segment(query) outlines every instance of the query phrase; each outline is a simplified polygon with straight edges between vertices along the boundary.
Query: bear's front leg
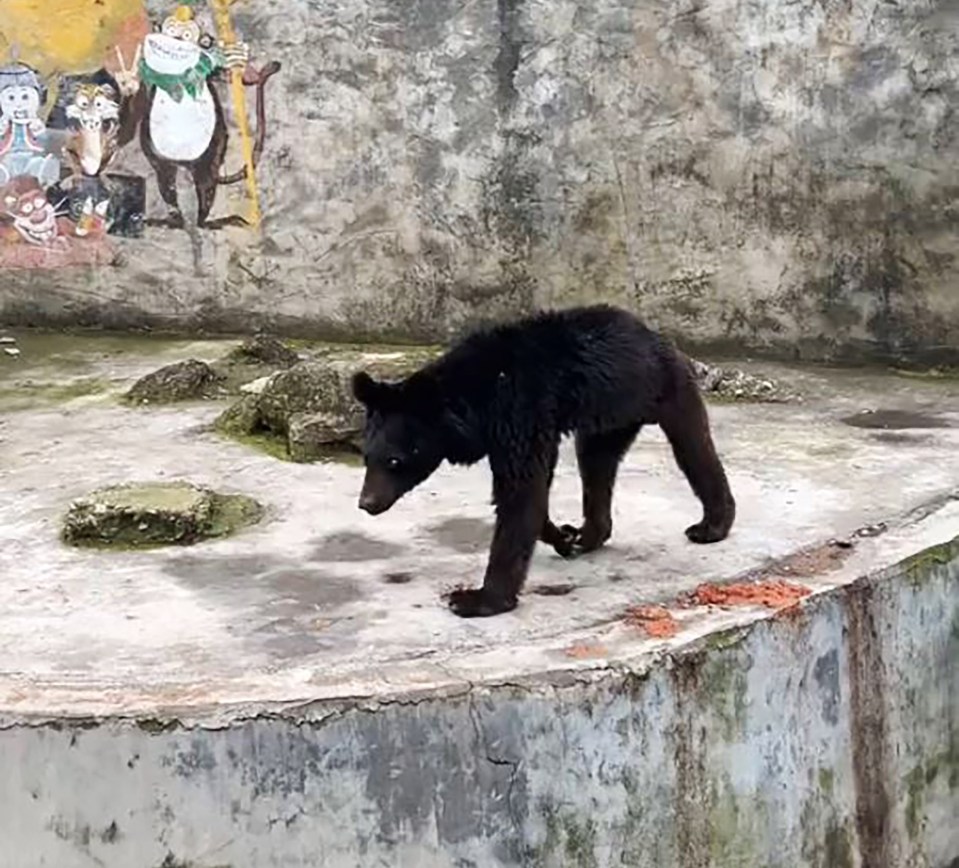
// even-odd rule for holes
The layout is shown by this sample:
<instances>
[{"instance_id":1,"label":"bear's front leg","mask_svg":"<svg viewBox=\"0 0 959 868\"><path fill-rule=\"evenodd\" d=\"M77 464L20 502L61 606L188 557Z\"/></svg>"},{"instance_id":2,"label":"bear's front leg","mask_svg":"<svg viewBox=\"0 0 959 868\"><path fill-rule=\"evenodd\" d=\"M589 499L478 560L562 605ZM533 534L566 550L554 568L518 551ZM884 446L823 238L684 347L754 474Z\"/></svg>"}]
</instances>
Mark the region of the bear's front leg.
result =
<instances>
[{"instance_id":1,"label":"bear's front leg","mask_svg":"<svg viewBox=\"0 0 959 868\"><path fill-rule=\"evenodd\" d=\"M525 468L524 478L497 473L495 463L491 461L494 466L494 499L496 506L496 522L486 574L481 589L458 589L449 596L449 606L459 617L486 617L510 611L516 607L520 590L525 580L533 550L544 524L547 506L548 486L546 468L535 461Z\"/></svg>"}]
</instances>

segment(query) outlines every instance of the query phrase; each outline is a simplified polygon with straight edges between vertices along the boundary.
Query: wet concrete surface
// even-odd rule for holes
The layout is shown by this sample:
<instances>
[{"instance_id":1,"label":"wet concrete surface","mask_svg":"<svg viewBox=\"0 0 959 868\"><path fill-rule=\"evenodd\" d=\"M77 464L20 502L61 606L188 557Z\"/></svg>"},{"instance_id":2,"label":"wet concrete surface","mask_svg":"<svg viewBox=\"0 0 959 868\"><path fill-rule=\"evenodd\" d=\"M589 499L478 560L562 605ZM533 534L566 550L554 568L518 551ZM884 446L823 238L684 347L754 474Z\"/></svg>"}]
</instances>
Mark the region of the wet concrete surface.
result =
<instances>
[{"instance_id":1,"label":"wet concrete surface","mask_svg":"<svg viewBox=\"0 0 959 868\"><path fill-rule=\"evenodd\" d=\"M948 419L938 415L913 411L881 408L877 410L868 410L846 417L842 421L846 424L856 428L890 430L917 429L931 429L952 427L952 422Z\"/></svg>"},{"instance_id":2,"label":"wet concrete surface","mask_svg":"<svg viewBox=\"0 0 959 868\"><path fill-rule=\"evenodd\" d=\"M445 468L383 516L373 518L356 509L362 470L339 464L288 464L217 436L208 427L222 407L210 402L167 408L120 407L114 396L158 360L137 350L78 362L115 385L107 393L0 408L0 564L0 712L6 715L58 713L141 713L144 709L280 702L411 689L443 680L451 671L489 678L568 664L562 649L599 637L610 653L650 644L620 624L628 606L674 600L703 581L722 581L866 526L890 528L855 538L854 552L842 565L801 578L812 587L834 583L909 547L893 533L911 512L948 497L959 485L959 381L872 373L762 366L804 394L803 404L716 406L710 408L716 439L739 503L738 522L726 543L702 547L686 542L682 529L699 518L699 508L658 429L645 429L623 464L615 502L613 538L604 550L569 562L538 546L521 606L513 613L482 621L460 621L447 611L442 596L455 586L481 581L492 524L488 467ZM70 550L58 540L59 523L71 500L97 487L132 480L186 479L224 491L251 494L267 507L263 522L231 539L151 552L99 552ZM564 445L551 499L551 512L557 522L578 521L580 492L572 447ZM937 419L937 427L918 425L888 430L851 426L845 421L865 410L901 422ZM190 345L186 354L213 359L224 352L222 342ZM186 350L162 348L163 361Z\"/></svg>"}]
</instances>

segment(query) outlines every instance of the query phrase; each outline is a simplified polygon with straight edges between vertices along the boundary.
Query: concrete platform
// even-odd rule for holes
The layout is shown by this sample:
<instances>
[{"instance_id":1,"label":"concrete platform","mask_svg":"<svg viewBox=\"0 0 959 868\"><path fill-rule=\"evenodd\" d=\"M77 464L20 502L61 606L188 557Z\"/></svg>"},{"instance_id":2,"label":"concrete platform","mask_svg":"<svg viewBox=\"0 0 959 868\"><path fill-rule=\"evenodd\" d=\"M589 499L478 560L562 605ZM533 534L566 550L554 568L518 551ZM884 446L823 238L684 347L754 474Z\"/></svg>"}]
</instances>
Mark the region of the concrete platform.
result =
<instances>
[{"instance_id":1,"label":"concrete platform","mask_svg":"<svg viewBox=\"0 0 959 868\"><path fill-rule=\"evenodd\" d=\"M11 770L0 783L0 832L0 866L290 866L711 865L948 866L959 858L959 835L946 820L959 815L959 551L948 545L959 533L959 381L764 366L805 395L803 404L713 406L714 431L740 505L738 524L727 543L697 548L682 536L699 511L658 429L644 431L621 471L609 548L571 563L539 549L520 608L496 619L463 622L447 612L439 596L448 586L481 579L491 526L487 468L445 469L383 517L369 518L355 507L362 471L345 465L289 465L222 439L207 429L220 405L133 409L116 405L114 393L157 361L139 348L88 361L84 375L107 379L108 390L68 400L24 402L0 416L0 766ZM72 498L124 480L181 479L254 496L268 507L268 520L232 539L148 553L77 551L58 542L58 523ZM677 599L703 582L748 575L794 578L816 592L796 624L757 608L677 607ZM673 638L654 639L622 618L629 606L659 602L671 607L681 627ZM565 450L554 487L551 513L562 522L579 516L579 488L572 455ZM903 411L896 430L856 427L842 421L862 411ZM937 545L918 583L889 567ZM197 343L188 354L215 356L223 347ZM703 653L705 669L675 662ZM185 347L170 344L162 353L184 357ZM900 719L912 702L916 720Z\"/></svg>"}]
</instances>

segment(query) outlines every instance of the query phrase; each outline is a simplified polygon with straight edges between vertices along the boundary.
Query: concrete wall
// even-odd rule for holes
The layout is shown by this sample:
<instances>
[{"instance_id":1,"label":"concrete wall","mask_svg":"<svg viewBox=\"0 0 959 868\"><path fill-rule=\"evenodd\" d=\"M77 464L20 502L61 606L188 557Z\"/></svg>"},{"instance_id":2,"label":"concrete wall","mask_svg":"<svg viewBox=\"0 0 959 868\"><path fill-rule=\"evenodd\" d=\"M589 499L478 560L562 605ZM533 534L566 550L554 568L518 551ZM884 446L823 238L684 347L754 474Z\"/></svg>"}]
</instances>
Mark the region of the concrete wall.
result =
<instances>
[{"instance_id":1,"label":"concrete wall","mask_svg":"<svg viewBox=\"0 0 959 868\"><path fill-rule=\"evenodd\" d=\"M812 599L799 615L765 621L711 638L647 667L584 671L496 686L468 685L444 695L407 695L384 701L270 712L188 729L178 719L8 722L0 732L0 867L229 868L399 866L414 868L491 868L495 866L675 868L953 868L959 863L959 537L878 575Z\"/></svg>"},{"instance_id":2,"label":"concrete wall","mask_svg":"<svg viewBox=\"0 0 959 868\"><path fill-rule=\"evenodd\" d=\"M959 346L959 267L955 255L959 181L957 99L959 8L953 0L548 0L283 0L242 0L229 8L230 22L214 21L215 0L194 4L201 27L222 37L229 26L249 45L253 69L280 60L283 68L265 86L265 147L252 185L219 186L212 214L216 227L193 228L197 210L186 177L180 177L186 229L151 224L167 215L138 133L111 158L79 168L73 218L105 194L125 204L112 233L94 242L63 217L58 251L29 249L8 218L0 261L0 317L6 321L242 328L265 322L290 330L436 336L480 315L599 299L629 305L660 327L698 342L744 342L811 354L918 353L945 358ZM106 2L95 17L80 0L63 0L59 16L48 16L44 0L24 0L3 13L0 43L49 80L48 106L61 99L59 117L43 107L53 149L80 141L63 113L75 91L53 71L88 74L100 68L126 86L115 46L128 66L147 29L173 12L173 4ZM221 175L245 165L236 94L223 82L228 153ZM254 191L263 210L260 229L221 225L240 216L255 224ZM256 137L254 88L246 88L249 143ZM178 124L183 137L205 135L196 125ZM141 77L135 96L149 97L153 86Z\"/></svg>"}]
</instances>

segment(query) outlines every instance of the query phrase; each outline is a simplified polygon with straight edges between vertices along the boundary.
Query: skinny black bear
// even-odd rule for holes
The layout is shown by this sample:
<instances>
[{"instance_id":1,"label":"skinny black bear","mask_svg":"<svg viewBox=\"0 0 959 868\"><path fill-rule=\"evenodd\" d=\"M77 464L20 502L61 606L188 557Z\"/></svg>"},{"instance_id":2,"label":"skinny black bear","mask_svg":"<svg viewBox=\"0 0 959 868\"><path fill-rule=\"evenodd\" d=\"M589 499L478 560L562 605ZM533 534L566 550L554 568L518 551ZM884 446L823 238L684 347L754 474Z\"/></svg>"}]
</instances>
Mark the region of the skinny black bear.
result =
<instances>
[{"instance_id":1,"label":"skinny black bear","mask_svg":"<svg viewBox=\"0 0 959 868\"><path fill-rule=\"evenodd\" d=\"M685 530L694 543L713 543L726 538L735 518L735 503L712 440L707 413L688 360L666 340L625 311L602 305L545 313L471 334L441 357L399 383L376 382L366 373L355 374L352 390L367 412L363 451L367 469L358 506L376 516L430 476L444 459L455 464L470 464L488 456L492 472L496 525L483 587L453 591L448 603L462 617L489 616L515 609L537 538L565 557L600 548L612 535L611 502L618 464L644 424L659 424L671 444L676 460L703 506L703 519ZM583 526L557 526L549 519L548 498L561 436L573 433L582 484Z\"/></svg>"}]
</instances>

